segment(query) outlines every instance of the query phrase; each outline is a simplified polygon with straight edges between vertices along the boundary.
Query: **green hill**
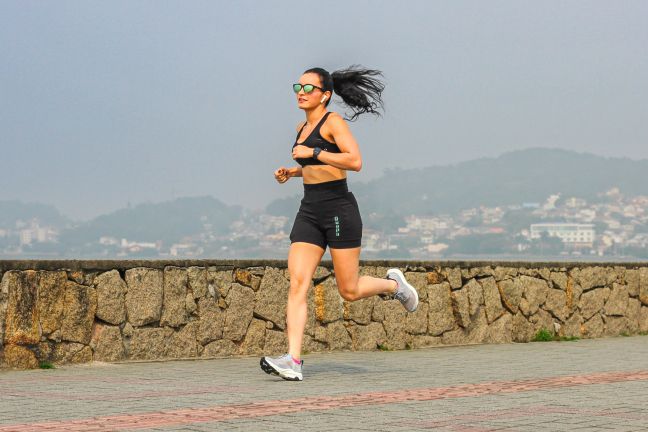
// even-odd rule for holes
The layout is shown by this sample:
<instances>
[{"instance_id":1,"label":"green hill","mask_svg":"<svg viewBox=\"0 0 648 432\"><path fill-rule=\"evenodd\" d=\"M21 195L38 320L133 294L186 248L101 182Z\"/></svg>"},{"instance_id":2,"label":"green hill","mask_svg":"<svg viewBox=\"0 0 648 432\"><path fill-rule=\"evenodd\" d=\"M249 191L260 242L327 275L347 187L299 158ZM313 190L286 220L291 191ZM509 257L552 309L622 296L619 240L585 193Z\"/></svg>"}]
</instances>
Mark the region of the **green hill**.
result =
<instances>
[{"instance_id":1,"label":"green hill","mask_svg":"<svg viewBox=\"0 0 648 432\"><path fill-rule=\"evenodd\" d=\"M451 165L412 169L389 169L379 178L365 182L353 182L350 186L364 214L376 213L401 215L453 213L459 210L483 205L488 207L529 202L543 202L549 195L560 192L563 197L577 196L592 201L598 201L597 194L613 187L618 187L622 193L629 195L648 195L648 160L633 160L625 158L610 158L558 149L535 148L510 152L494 158L483 158ZM289 199L275 200L267 206L266 211L271 214L292 216L297 211L299 198Z\"/></svg>"},{"instance_id":2,"label":"green hill","mask_svg":"<svg viewBox=\"0 0 648 432\"><path fill-rule=\"evenodd\" d=\"M229 225L241 215L241 208L237 206L227 206L220 201L210 196L186 197L159 203L143 203L131 208L120 209L107 215L103 215L74 227L63 232L60 239L61 243L71 245L78 245L91 242L96 243L101 236L112 236L118 238L126 238L131 241L150 242L161 240L168 245L179 241L184 237L205 231L204 224L210 224L212 232L216 234L223 234L229 231Z\"/></svg>"},{"instance_id":3,"label":"green hill","mask_svg":"<svg viewBox=\"0 0 648 432\"><path fill-rule=\"evenodd\" d=\"M33 218L37 218L42 225L46 225L63 226L71 222L71 220L60 214L58 210L52 205L37 203L25 203L19 200L6 200L0 202L0 228L14 228L17 220L29 221Z\"/></svg>"}]
</instances>

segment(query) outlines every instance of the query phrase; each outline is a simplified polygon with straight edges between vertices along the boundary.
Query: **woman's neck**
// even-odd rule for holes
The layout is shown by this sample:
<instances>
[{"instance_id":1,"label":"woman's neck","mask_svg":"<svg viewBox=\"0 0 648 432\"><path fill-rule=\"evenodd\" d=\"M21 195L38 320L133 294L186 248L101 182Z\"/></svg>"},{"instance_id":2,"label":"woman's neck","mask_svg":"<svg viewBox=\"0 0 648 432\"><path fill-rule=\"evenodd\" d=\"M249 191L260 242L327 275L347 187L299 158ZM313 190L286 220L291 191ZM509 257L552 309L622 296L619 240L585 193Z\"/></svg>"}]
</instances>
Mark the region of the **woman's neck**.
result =
<instances>
[{"instance_id":1,"label":"woman's neck","mask_svg":"<svg viewBox=\"0 0 648 432\"><path fill-rule=\"evenodd\" d=\"M318 107L311 110L307 110L306 113L306 120L308 125L312 127L313 126L324 116L326 112L326 108L324 107Z\"/></svg>"}]
</instances>

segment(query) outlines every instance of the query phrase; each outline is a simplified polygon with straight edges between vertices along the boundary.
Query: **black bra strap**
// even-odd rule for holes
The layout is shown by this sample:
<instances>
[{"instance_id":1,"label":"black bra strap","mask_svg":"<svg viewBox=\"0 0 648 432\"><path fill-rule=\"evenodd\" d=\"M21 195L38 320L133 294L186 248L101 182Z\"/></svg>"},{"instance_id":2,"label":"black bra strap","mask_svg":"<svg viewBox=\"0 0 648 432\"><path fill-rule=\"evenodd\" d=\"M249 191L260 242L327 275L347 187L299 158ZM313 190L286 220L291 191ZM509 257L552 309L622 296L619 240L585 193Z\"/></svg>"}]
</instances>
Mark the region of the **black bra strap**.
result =
<instances>
[{"instance_id":1,"label":"black bra strap","mask_svg":"<svg viewBox=\"0 0 648 432\"><path fill-rule=\"evenodd\" d=\"M308 122L304 122L304 123L297 134L296 140L298 140L301 134L301 133L306 125L307 123Z\"/></svg>"},{"instance_id":2,"label":"black bra strap","mask_svg":"<svg viewBox=\"0 0 648 432\"><path fill-rule=\"evenodd\" d=\"M326 113L318 123L315 129L315 130L319 130L331 112L326 112Z\"/></svg>"},{"instance_id":3,"label":"black bra strap","mask_svg":"<svg viewBox=\"0 0 648 432\"><path fill-rule=\"evenodd\" d=\"M311 133L313 133L317 130L319 130L326 119L331 112L327 111L323 117L318 121L318 123ZM304 124L299 131L297 135L296 141L298 141L302 131L303 131L304 127L306 126L307 122L304 122Z\"/></svg>"}]
</instances>

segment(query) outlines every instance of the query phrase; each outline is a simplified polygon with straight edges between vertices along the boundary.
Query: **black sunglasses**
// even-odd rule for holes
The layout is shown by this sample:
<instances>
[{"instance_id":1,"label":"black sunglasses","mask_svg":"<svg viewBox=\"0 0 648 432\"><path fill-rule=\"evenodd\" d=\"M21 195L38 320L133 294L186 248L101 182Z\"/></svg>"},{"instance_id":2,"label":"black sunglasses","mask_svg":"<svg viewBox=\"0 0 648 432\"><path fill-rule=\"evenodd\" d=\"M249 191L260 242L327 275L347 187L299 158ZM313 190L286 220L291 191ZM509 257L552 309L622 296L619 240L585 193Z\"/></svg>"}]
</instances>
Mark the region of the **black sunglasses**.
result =
<instances>
[{"instance_id":1,"label":"black sunglasses","mask_svg":"<svg viewBox=\"0 0 648 432\"><path fill-rule=\"evenodd\" d=\"M299 91L303 89L305 93L310 93L316 88L322 90L320 91L324 91L322 88L311 84L307 84L303 85L298 83L294 84L293 85L293 89L295 93L299 93Z\"/></svg>"}]
</instances>

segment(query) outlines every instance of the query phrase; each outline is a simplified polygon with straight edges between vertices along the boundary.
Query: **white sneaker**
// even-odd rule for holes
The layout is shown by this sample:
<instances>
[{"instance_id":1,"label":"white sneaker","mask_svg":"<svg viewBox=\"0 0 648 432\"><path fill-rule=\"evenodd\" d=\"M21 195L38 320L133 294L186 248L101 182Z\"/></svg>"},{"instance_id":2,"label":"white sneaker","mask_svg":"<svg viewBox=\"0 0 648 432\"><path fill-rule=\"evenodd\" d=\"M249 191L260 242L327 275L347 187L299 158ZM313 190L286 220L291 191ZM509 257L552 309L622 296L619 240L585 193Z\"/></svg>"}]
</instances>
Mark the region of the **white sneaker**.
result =
<instances>
[{"instance_id":1,"label":"white sneaker","mask_svg":"<svg viewBox=\"0 0 648 432\"><path fill-rule=\"evenodd\" d=\"M418 294L415 288L407 282L402 271L396 268L392 268L387 271L387 279L395 280L397 283L397 291L394 293L393 298L399 300L403 305L407 311L412 312L416 311L419 302L418 298Z\"/></svg>"},{"instance_id":2,"label":"white sneaker","mask_svg":"<svg viewBox=\"0 0 648 432\"><path fill-rule=\"evenodd\" d=\"M260 365L263 371L269 374L277 375L286 380L297 381L302 381L302 374L303 360L301 360L300 364L296 364L292 359L292 357L288 352L282 356L274 358L266 356L262 357L260 361Z\"/></svg>"}]
</instances>

